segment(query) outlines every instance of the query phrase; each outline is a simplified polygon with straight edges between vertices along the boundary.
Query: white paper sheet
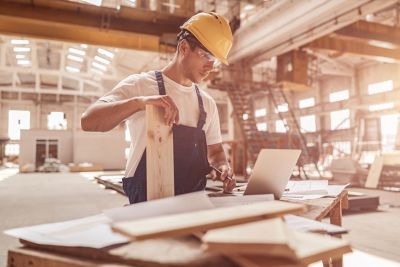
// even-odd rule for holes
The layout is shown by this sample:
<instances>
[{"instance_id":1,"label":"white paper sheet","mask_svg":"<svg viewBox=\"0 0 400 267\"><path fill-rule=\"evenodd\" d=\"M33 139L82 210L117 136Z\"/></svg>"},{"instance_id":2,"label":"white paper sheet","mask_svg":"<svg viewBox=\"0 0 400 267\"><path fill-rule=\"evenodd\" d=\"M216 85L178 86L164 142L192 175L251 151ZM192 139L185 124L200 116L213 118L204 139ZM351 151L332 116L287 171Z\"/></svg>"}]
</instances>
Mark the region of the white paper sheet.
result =
<instances>
[{"instance_id":1,"label":"white paper sheet","mask_svg":"<svg viewBox=\"0 0 400 267\"><path fill-rule=\"evenodd\" d=\"M105 215L115 222L139 219L170 214L175 214L201 210L210 209L215 207L210 201L205 192L201 191L201 192L190 193L172 197L154 200L117 208L107 210L103 211Z\"/></svg>"},{"instance_id":2,"label":"white paper sheet","mask_svg":"<svg viewBox=\"0 0 400 267\"><path fill-rule=\"evenodd\" d=\"M344 228L339 226L338 226L326 223L324 223L306 218L294 215L288 214L289 215L284 215L284 219L287 225L290 229L305 232L325 232L329 234L341 234L349 232Z\"/></svg>"},{"instance_id":3,"label":"white paper sheet","mask_svg":"<svg viewBox=\"0 0 400 267\"><path fill-rule=\"evenodd\" d=\"M339 195L349 184L341 185L328 185L328 180L308 180L306 181L289 181L284 193L283 194L284 197L299 200L309 200L316 199L324 197L335 197Z\"/></svg>"},{"instance_id":4,"label":"white paper sheet","mask_svg":"<svg viewBox=\"0 0 400 267\"><path fill-rule=\"evenodd\" d=\"M307 180L305 181L289 181L287 185L285 190L285 194L325 194L327 193L326 189L328 185L328 181L326 180Z\"/></svg>"},{"instance_id":5,"label":"white paper sheet","mask_svg":"<svg viewBox=\"0 0 400 267\"><path fill-rule=\"evenodd\" d=\"M45 245L52 245L78 247L84 247L101 248L117 244L127 243L129 239L122 235L113 232L109 224L111 222L109 218L102 214L69 221L18 228L7 230L4 233L8 235L35 243Z\"/></svg>"}]
</instances>

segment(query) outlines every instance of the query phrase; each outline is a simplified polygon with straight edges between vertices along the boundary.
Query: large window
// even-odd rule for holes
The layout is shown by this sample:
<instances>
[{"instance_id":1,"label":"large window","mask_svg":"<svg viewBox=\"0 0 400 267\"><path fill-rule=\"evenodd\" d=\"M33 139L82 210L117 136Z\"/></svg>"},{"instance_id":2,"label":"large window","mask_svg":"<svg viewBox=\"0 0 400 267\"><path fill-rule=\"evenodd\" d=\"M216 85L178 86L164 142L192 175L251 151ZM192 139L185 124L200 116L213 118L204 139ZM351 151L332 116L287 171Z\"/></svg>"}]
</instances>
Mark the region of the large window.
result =
<instances>
[{"instance_id":1,"label":"large window","mask_svg":"<svg viewBox=\"0 0 400 267\"><path fill-rule=\"evenodd\" d=\"M311 107L315 105L315 99L316 98L313 97L309 98L303 99L299 101L299 108L306 108Z\"/></svg>"},{"instance_id":2,"label":"large window","mask_svg":"<svg viewBox=\"0 0 400 267\"><path fill-rule=\"evenodd\" d=\"M18 144L6 144L5 147L5 156L18 156L20 152L20 145Z\"/></svg>"},{"instance_id":3,"label":"large window","mask_svg":"<svg viewBox=\"0 0 400 267\"><path fill-rule=\"evenodd\" d=\"M286 129L285 124L283 120L277 120L275 123L275 131L278 132L282 133L286 133Z\"/></svg>"},{"instance_id":4,"label":"large window","mask_svg":"<svg viewBox=\"0 0 400 267\"><path fill-rule=\"evenodd\" d=\"M264 123L257 123L257 127L258 131L267 131L267 123L263 122Z\"/></svg>"},{"instance_id":5,"label":"large window","mask_svg":"<svg viewBox=\"0 0 400 267\"><path fill-rule=\"evenodd\" d=\"M340 142L333 142L332 144L334 148L333 153L333 155L337 157L343 155L350 155L351 153L351 142L347 141L344 141Z\"/></svg>"},{"instance_id":6,"label":"large window","mask_svg":"<svg viewBox=\"0 0 400 267\"><path fill-rule=\"evenodd\" d=\"M49 130L63 130L67 129L67 122L65 113L61 112L50 112L48 116L48 121L47 126Z\"/></svg>"},{"instance_id":7,"label":"large window","mask_svg":"<svg viewBox=\"0 0 400 267\"><path fill-rule=\"evenodd\" d=\"M262 109L257 109L255 112L255 117L261 117L266 116L267 112L266 108L260 108Z\"/></svg>"},{"instance_id":8,"label":"large window","mask_svg":"<svg viewBox=\"0 0 400 267\"><path fill-rule=\"evenodd\" d=\"M379 111L383 110L390 109L394 108L394 103L392 102L388 102L390 103L384 103L371 105L368 107L369 111Z\"/></svg>"},{"instance_id":9,"label":"large window","mask_svg":"<svg viewBox=\"0 0 400 267\"><path fill-rule=\"evenodd\" d=\"M398 131L400 131L399 126L400 128L400 114L388 114L390 115L385 115L381 116L380 121L381 119L381 126L382 146L382 150L385 151L393 151L395 150L396 142L396 137L399 137Z\"/></svg>"},{"instance_id":10,"label":"large window","mask_svg":"<svg viewBox=\"0 0 400 267\"><path fill-rule=\"evenodd\" d=\"M349 109L343 109L345 110L340 110L331 112L330 114L331 126L331 130L343 129L347 129L350 128L350 113Z\"/></svg>"},{"instance_id":11,"label":"large window","mask_svg":"<svg viewBox=\"0 0 400 267\"><path fill-rule=\"evenodd\" d=\"M349 99L349 90L343 90L335 92L329 94L329 102L334 102L341 101Z\"/></svg>"},{"instance_id":12,"label":"large window","mask_svg":"<svg viewBox=\"0 0 400 267\"><path fill-rule=\"evenodd\" d=\"M386 81L380 82L368 85L368 94L370 95L385 92L393 90L393 82L392 80L388 80Z\"/></svg>"},{"instance_id":13,"label":"large window","mask_svg":"<svg viewBox=\"0 0 400 267\"><path fill-rule=\"evenodd\" d=\"M307 115L309 116L304 116L300 117L300 123L301 131L304 132L315 132L316 130L316 128L315 115Z\"/></svg>"},{"instance_id":14,"label":"large window","mask_svg":"<svg viewBox=\"0 0 400 267\"><path fill-rule=\"evenodd\" d=\"M30 129L30 113L29 111L19 110L9 110L9 114L8 119L9 119L8 126L8 135L11 140L19 140L20 138L20 130L23 129Z\"/></svg>"},{"instance_id":15,"label":"large window","mask_svg":"<svg viewBox=\"0 0 400 267\"><path fill-rule=\"evenodd\" d=\"M288 110L288 104L286 103L282 103L284 104L279 104L277 107L277 109L275 109L275 113L280 113L287 112Z\"/></svg>"}]
</instances>

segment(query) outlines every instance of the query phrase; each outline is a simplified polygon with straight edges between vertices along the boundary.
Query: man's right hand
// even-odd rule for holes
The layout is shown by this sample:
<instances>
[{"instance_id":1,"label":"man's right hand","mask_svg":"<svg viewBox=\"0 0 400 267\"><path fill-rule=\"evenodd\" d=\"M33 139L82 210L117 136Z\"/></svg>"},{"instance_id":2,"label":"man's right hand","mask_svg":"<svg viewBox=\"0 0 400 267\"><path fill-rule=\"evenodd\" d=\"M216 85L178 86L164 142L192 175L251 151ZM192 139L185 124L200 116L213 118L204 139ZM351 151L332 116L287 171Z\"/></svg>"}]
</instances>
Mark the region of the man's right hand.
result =
<instances>
[{"instance_id":1,"label":"man's right hand","mask_svg":"<svg viewBox=\"0 0 400 267\"><path fill-rule=\"evenodd\" d=\"M146 96L138 97L142 104L142 108L144 109L146 105L152 105L156 106L161 107L164 109L164 117L167 125L171 126L173 123L178 124L179 122L179 113L178 109L176 105L173 101L172 98L167 95L155 95L153 96Z\"/></svg>"}]
</instances>

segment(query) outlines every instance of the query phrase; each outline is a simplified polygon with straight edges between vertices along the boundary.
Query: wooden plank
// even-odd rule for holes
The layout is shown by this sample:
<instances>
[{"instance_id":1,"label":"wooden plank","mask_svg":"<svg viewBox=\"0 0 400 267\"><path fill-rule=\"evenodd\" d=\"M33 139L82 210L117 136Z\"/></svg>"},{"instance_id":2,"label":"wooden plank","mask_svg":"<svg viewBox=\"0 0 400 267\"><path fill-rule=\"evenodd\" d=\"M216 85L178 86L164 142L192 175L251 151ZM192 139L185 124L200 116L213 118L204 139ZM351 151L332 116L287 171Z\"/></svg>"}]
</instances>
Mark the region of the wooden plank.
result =
<instances>
[{"instance_id":1,"label":"wooden plank","mask_svg":"<svg viewBox=\"0 0 400 267\"><path fill-rule=\"evenodd\" d=\"M205 245L205 249L211 251L218 251L225 254L246 254L267 255L275 257L282 257L291 259L295 259L296 255L290 243L291 239L290 237L291 233L281 218L275 218L273 219L265 220L228 227L208 231L202 238Z\"/></svg>"},{"instance_id":2,"label":"wooden plank","mask_svg":"<svg viewBox=\"0 0 400 267\"><path fill-rule=\"evenodd\" d=\"M136 240L159 237L177 236L194 233L211 229L223 227L260 220L269 218L278 217L290 213L300 213L306 210L305 206L301 204L291 203L279 201L267 201L246 205L220 208L187 213L150 218L136 221L120 222L112 225L112 229L131 238L131 239Z\"/></svg>"},{"instance_id":3,"label":"wooden plank","mask_svg":"<svg viewBox=\"0 0 400 267\"><path fill-rule=\"evenodd\" d=\"M174 196L174 174L173 151L173 139L172 128L165 124L164 113L162 108L151 105L146 105L146 116L147 144L146 148L147 178L147 200L158 199L160 198Z\"/></svg>"},{"instance_id":4,"label":"wooden plank","mask_svg":"<svg viewBox=\"0 0 400 267\"><path fill-rule=\"evenodd\" d=\"M347 197L347 190L343 190L336 198L322 198L310 200L298 200L290 199L283 197L282 196L281 200L288 201L294 203L298 203L307 204L309 208L307 212L300 216L305 217L314 220L320 221L330 213L330 212L339 201L346 201Z\"/></svg>"},{"instance_id":5,"label":"wooden plank","mask_svg":"<svg viewBox=\"0 0 400 267\"><path fill-rule=\"evenodd\" d=\"M89 266L112 267L124 267L129 265L125 265L113 263L107 263L103 261L102 262L84 259L75 258L63 255L53 254L48 253L26 248L16 248L8 251L8 267L38 266L45 267L84 267Z\"/></svg>"},{"instance_id":6,"label":"wooden plank","mask_svg":"<svg viewBox=\"0 0 400 267\"><path fill-rule=\"evenodd\" d=\"M346 253L351 252L351 248L348 241L324 235L292 231L286 229L284 234L275 226L264 221L260 221L252 224L235 226L227 228L214 230L208 232L203 239L206 243L208 249L221 252L228 256L240 254L240 256L251 262L256 266L264 266L275 252L276 257L285 256L284 252L279 250L285 249L281 242L286 239L292 251L288 251L287 258L303 266L319 261L339 258ZM279 241L275 248L270 244L275 241ZM267 228L271 227L279 231L276 233ZM222 246L216 246L217 243L221 244L226 243ZM266 233L261 236L259 233ZM275 238L270 236L275 234ZM260 247L252 246L256 244ZM263 247L263 249L258 248Z\"/></svg>"},{"instance_id":7,"label":"wooden plank","mask_svg":"<svg viewBox=\"0 0 400 267\"><path fill-rule=\"evenodd\" d=\"M384 162L383 156L377 156L374 161L369 171L367 179L365 185L366 188L377 188L379 181L381 173L383 166L383 160Z\"/></svg>"},{"instance_id":8,"label":"wooden plank","mask_svg":"<svg viewBox=\"0 0 400 267\"><path fill-rule=\"evenodd\" d=\"M49 245L41 245L22 240L21 241L24 245L37 251L41 251L49 255L61 254L73 258L78 258L90 260L94 260L104 262L116 262L133 266L159 267L162 266L189 266L226 267L235 267L233 263L219 254L211 252L205 252L201 247L201 243L199 239L192 236L184 236L177 238L169 238L151 239L131 242L127 244L124 244L101 249L96 249L84 247L57 246Z\"/></svg>"}]
</instances>

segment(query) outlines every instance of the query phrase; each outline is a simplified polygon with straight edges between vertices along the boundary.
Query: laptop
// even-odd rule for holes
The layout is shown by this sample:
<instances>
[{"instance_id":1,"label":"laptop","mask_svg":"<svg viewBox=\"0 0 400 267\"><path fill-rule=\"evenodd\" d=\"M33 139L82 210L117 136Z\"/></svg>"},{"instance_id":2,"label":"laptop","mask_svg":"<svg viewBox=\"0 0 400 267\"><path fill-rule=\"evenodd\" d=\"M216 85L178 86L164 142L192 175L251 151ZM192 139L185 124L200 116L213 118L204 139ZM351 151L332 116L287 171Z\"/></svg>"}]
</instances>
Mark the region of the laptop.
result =
<instances>
[{"instance_id":1,"label":"laptop","mask_svg":"<svg viewBox=\"0 0 400 267\"><path fill-rule=\"evenodd\" d=\"M286 149L262 149L259 154L255 163L253 170L246 188L243 195L274 194L275 199L280 199L290 178L302 150Z\"/></svg>"}]
</instances>

